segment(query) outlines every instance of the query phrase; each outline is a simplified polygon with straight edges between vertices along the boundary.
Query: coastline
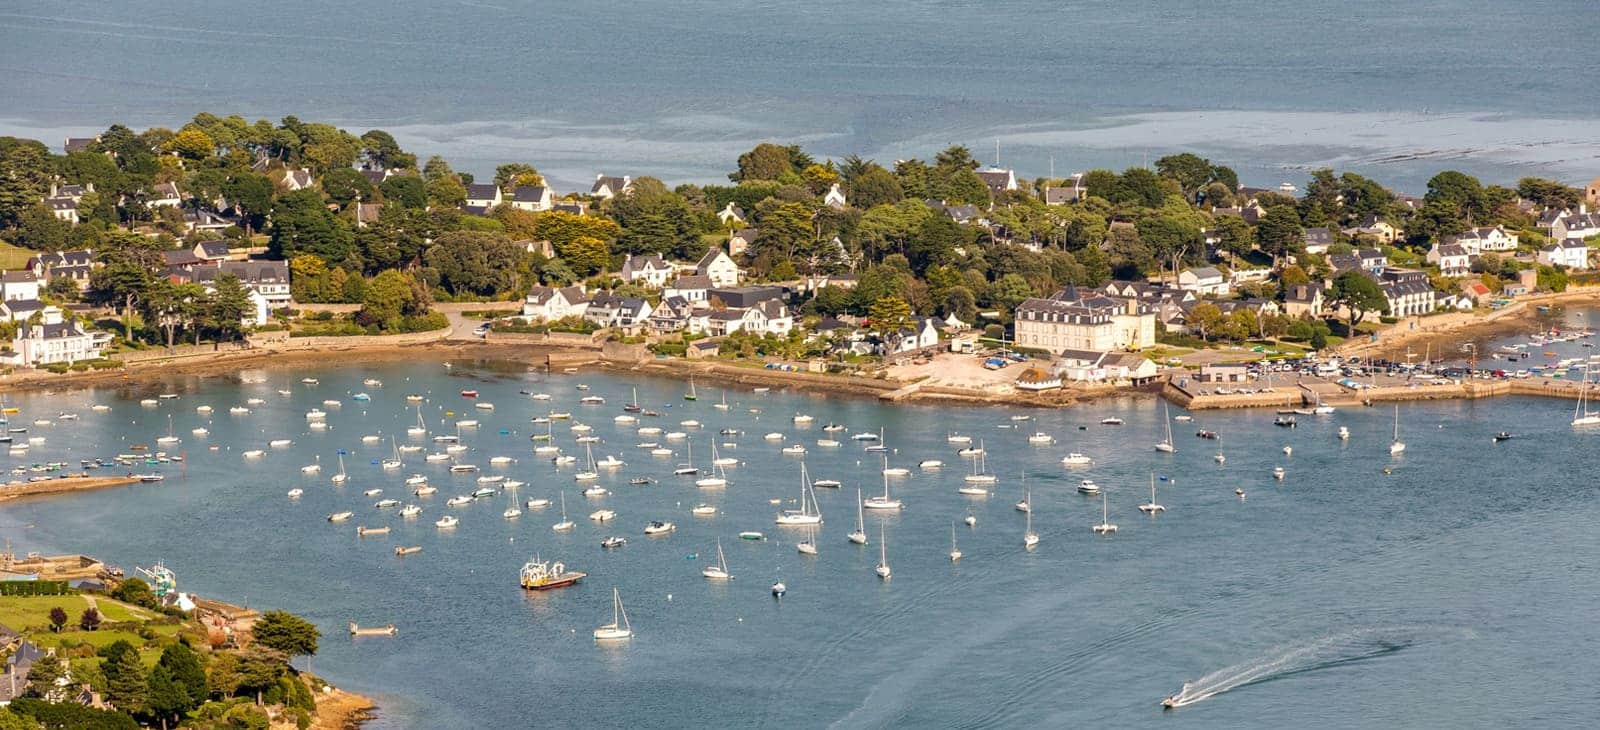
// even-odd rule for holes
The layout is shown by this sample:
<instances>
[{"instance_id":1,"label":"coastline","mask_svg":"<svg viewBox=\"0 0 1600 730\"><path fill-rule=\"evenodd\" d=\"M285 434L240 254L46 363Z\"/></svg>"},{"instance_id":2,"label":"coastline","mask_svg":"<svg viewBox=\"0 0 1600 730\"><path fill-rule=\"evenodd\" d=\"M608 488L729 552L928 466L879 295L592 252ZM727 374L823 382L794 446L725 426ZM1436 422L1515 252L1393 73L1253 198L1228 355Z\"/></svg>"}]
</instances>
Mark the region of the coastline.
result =
<instances>
[{"instance_id":1,"label":"coastline","mask_svg":"<svg viewBox=\"0 0 1600 730\"><path fill-rule=\"evenodd\" d=\"M100 477L78 475L31 482L13 481L0 485L0 503L27 497L68 493L95 490L132 485L142 481L133 475Z\"/></svg>"}]
</instances>

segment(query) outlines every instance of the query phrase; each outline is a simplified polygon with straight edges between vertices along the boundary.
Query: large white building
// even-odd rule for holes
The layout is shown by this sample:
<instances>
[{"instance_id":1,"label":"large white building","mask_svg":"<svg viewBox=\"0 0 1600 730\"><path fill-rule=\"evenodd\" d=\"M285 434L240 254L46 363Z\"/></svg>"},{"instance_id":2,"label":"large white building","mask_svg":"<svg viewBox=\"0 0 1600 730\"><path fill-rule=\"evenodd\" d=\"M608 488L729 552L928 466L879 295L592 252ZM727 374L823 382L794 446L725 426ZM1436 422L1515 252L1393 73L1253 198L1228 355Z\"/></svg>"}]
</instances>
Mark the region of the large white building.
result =
<instances>
[{"instance_id":1,"label":"large white building","mask_svg":"<svg viewBox=\"0 0 1600 730\"><path fill-rule=\"evenodd\" d=\"M35 366L53 363L69 363L100 358L112 338L109 333L85 331L78 322L64 320L60 309L53 307L43 309L43 323L21 328L12 342L12 360L16 365Z\"/></svg>"},{"instance_id":2,"label":"large white building","mask_svg":"<svg viewBox=\"0 0 1600 730\"><path fill-rule=\"evenodd\" d=\"M1138 300L1110 297L1091 290L1080 291L1074 287L1066 287L1049 298L1029 298L1017 307L1015 321L1015 341L1018 346L1046 350L1057 354L1069 349L1099 351L1142 349L1155 345L1155 315L1152 309Z\"/></svg>"}]
</instances>

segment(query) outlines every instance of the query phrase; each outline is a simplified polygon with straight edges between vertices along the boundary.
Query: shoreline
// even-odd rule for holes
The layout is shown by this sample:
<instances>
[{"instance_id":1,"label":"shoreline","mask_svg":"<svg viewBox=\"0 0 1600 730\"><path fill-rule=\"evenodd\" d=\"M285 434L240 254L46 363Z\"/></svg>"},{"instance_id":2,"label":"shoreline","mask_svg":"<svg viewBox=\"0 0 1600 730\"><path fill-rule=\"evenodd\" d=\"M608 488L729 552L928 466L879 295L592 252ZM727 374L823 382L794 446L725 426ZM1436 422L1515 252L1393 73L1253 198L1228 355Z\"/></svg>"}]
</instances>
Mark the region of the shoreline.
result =
<instances>
[{"instance_id":1,"label":"shoreline","mask_svg":"<svg viewBox=\"0 0 1600 730\"><path fill-rule=\"evenodd\" d=\"M102 477L83 475L75 475L38 481L13 481L0 485L0 503L28 497L73 493L133 485L141 482L139 477L131 475Z\"/></svg>"}]
</instances>

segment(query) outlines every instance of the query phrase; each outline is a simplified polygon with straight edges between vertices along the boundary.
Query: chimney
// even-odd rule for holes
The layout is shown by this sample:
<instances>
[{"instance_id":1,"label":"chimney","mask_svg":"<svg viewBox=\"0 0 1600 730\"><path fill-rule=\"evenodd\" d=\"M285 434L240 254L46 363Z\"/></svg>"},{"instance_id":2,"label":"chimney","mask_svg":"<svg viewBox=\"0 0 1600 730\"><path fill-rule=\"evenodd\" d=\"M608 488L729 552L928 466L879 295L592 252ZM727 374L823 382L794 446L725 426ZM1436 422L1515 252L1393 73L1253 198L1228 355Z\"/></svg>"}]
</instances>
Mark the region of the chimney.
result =
<instances>
[{"instance_id":1,"label":"chimney","mask_svg":"<svg viewBox=\"0 0 1600 730\"><path fill-rule=\"evenodd\" d=\"M1137 298L1129 298L1126 302L1126 314L1130 316L1139 316L1139 304Z\"/></svg>"}]
</instances>

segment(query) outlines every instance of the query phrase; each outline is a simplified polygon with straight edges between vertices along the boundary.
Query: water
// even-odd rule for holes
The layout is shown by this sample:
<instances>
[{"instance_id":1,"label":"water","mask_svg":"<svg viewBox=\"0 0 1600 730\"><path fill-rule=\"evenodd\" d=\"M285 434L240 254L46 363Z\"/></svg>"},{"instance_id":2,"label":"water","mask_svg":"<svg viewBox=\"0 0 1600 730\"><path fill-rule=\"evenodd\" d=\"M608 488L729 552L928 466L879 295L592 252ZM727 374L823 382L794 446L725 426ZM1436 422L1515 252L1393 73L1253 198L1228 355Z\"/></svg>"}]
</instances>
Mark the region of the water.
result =
<instances>
[{"instance_id":1,"label":"water","mask_svg":"<svg viewBox=\"0 0 1600 730\"><path fill-rule=\"evenodd\" d=\"M1308 706L1329 726L1580 725L1599 659L1583 635L1600 582L1588 560L1600 507L1592 483L1600 432L1573 433L1568 403L1528 398L1408 404L1400 409L1404 456L1388 457L1391 408L1349 408L1281 430L1269 411L1205 413L1175 426L1178 454L1157 454L1162 407L1151 399L1121 399L1075 410L947 409L730 389L728 413L712 409L722 392L703 383L698 403L682 401L683 383L588 373L548 376L513 366L426 363L266 372L263 384L183 378L155 388L16 394L17 423L73 410L83 419L30 430L47 437L26 462L112 454L155 439L172 413L189 460L162 484L0 504L0 533L23 550L84 551L128 568L164 560L185 590L305 614L326 632L313 669L380 700L380 728L516 726L540 719L563 726L712 727L787 724L801 727L1154 725L1167 719L1155 703L1191 682L1195 701L1175 714L1203 727L1277 727L1304 719ZM415 421L406 392L426 393L424 412L436 434L447 410L482 421L463 459L528 482L517 498L566 496L575 531L554 534L555 507L504 521L505 497L447 510L444 501L477 485L412 455L403 473L381 471L388 444L361 444L362 434L399 435ZM741 428L726 491L698 490L669 473L682 456L653 459L634 446L642 438L611 422L634 388L662 427L695 417L695 458L705 467L717 428ZM531 457L530 416L569 410L629 466L601 477L611 496L584 500L570 473ZM872 546L850 545L856 484L879 491L878 459L852 440L832 452L813 446L829 421L885 432L895 466L941 457L948 467L893 482L904 513L866 515ZM844 480L845 488L817 490L825 519L815 559L795 553L802 531L774 526L772 498L797 498L799 461L760 436L775 430L809 445L812 477ZM988 499L956 495L967 464L944 439L952 429L983 439L1000 482ZM534 553L590 573L580 587L535 595L516 587L518 567ZM413 502L399 475L425 472L440 489L414 522L372 509L368 487ZM588 632L610 619L610 587L619 586L637 637L623 646L597 647ZM1093 536L1101 504L1074 491L1085 476L1106 488L1116 536ZM1019 499L1026 470L1042 544L1024 553ZM711 585L698 574L720 537L735 581ZM1168 513L1152 518L1138 514L1152 472L1175 479L1157 494ZM346 622L399 625L396 638L350 640ZM963 561L948 563L949 529L971 510L977 527L957 527ZM887 533L892 581L874 576L880 528ZM1229 462L1214 464L1215 443L1188 435L1201 428L1221 431ZM253 462L239 456L277 436L296 441ZM640 533L649 519L674 520L677 533L653 540ZM1095 466L1067 471L1058 461L1069 450L1093 455ZM349 449L347 486L329 484L339 448ZM303 414L316 406L328 411L329 431L310 433ZM497 410L478 412L456 392L475 387ZM607 399L605 406L579 406L578 382ZM394 525L392 535L356 538L356 525ZM182 396L149 409L137 402L166 388ZM226 412L250 396L267 399L247 417ZM602 527L585 518L602 504L620 516ZM627 546L607 553L597 543L611 533L629 537ZM702 500L724 510L713 520L688 514ZM1057 436L1054 447L1025 444L1034 429ZM431 526L446 511L461 516L454 532ZM424 553L402 559L391 552L396 545L423 545ZM520 459L502 472L487 465L499 453ZM780 603L767 590L781 576L790 592ZM557 442L572 449L568 423L557 421ZM345 508L358 516L338 525L323 518ZM740 530L763 530L765 542L737 540ZM626 484L636 474L661 479L647 488ZM540 404L518 391L550 392L555 400ZM792 426L793 413L814 415L811 428ZM322 475L299 473L320 455ZM1493 445L1501 429L1520 438ZM1114 413L1126 426L1098 425Z\"/></svg>"},{"instance_id":2,"label":"water","mask_svg":"<svg viewBox=\"0 0 1600 730\"><path fill-rule=\"evenodd\" d=\"M199 111L335 121L356 131L381 126L424 155L439 153L480 176L506 160L533 161L563 189L586 189L597 172L656 175L672 182L724 180L737 155L765 138L800 144L822 156L862 155L888 161L966 143L987 163L1000 140L1001 161L1029 177L1091 168L1132 166L1177 149L1190 149L1235 166L1245 181L1261 185L1303 181L1306 170L1326 164L1367 173L1412 194L1439 168L1458 168L1504 184L1531 173L1584 182L1593 176L1593 130L1600 91L1579 82L1600 45L1590 34L1568 34L1552 43L1548 28L1593 16L1592 4L1576 0L1502 3L1480 0L1276 4L1270 10L1242 1L1126 3L946 0L942 2L592 2L551 7L531 0L225 3L178 0L153 6L14 0L0 4L0 131L38 136L56 146L66 132L93 133L112 123L177 125Z\"/></svg>"}]
</instances>

